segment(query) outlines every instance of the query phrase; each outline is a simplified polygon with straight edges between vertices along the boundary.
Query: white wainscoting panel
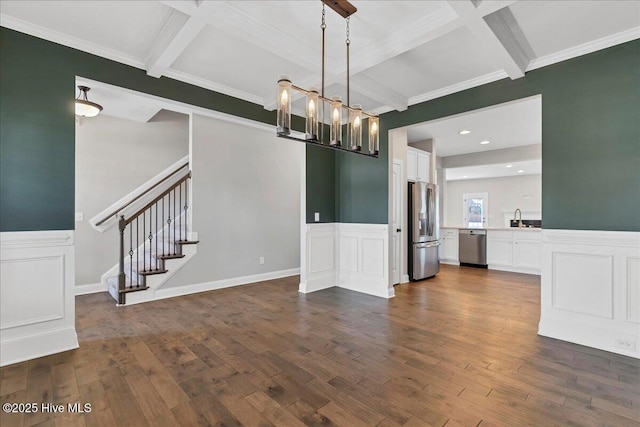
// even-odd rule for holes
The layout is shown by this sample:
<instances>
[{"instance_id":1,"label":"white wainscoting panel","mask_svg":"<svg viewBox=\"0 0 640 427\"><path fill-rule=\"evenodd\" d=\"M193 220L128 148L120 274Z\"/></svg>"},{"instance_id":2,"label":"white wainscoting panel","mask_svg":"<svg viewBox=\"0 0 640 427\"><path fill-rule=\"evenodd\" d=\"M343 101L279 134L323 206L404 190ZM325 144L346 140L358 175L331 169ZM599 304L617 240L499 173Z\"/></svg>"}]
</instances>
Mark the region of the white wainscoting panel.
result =
<instances>
[{"instance_id":1,"label":"white wainscoting panel","mask_svg":"<svg viewBox=\"0 0 640 427\"><path fill-rule=\"evenodd\" d=\"M640 233L634 232L584 231L574 230L556 230L544 229L542 236L541 316L538 334L633 357L640 359Z\"/></svg>"},{"instance_id":2,"label":"white wainscoting panel","mask_svg":"<svg viewBox=\"0 0 640 427\"><path fill-rule=\"evenodd\" d=\"M304 293L308 293L335 286L336 284L336 259L337 255L336 244L336 234L337 226L333 223L327 223L323 224L308 224L304 231L306 236L305 243L306 256L302 258L306 264L302 271L306 270L306 274L301 274L301 281L299 287L299 292Z\"/></svg>"},{"instance_id":3,"label":"white wainscoting panel","mask_svg":"<svg viewBox=\"0 0 640 427\"><path fill-rule=\"evenodd\" d=\"M613 315L613 256L608 256L585 254L577 254L554 252L552 262L553 308L611 319Z\"/></svg>"},{"instance_id":4,"label":"white wainscoting panel","mask_svg":"<svg viewBox=\"0 0 640 427\"><path fill-rule=\"evenodd\" d=\"M57 231L7 232L0 233L0 366L7 365L79 347L75 328L75 283L73 230Z\"/></svg>"},{"instance_id":5,"label":"white wainscoting panel","mask_svg":"<svg viewBox=\"0 0 640 427\"><path fill-rule=\"evenodd\" d=\"M626 296L627 300L627 315L626 320L631 322L640 323L640 258L627 258L627 292Z\"/></svg>"},{"instance_id":6,"label":"white wainscoting panel","mask_svg":"<svg viewBox=\"0 0 640 427\"><path fill-rule=\"evenodd\" d=\"M0 281L2 285L0 289L0 328L1 330L60 319L64 318L64 254L53 256L47 256L11 259L7 258L3 259L0 271ZM52 286L42 286L48 282Z\"/></svg>"},{"instance_id":7,"label":"white wainscoting panel","mask_svg":"<svg viewBox=\"0 0 640 427\"><path fill-rule=\"evenodd\" d=\"M341 249L338 260L338 286L344 288L389 299L395 295L393 287L389 279L389 247L388 224L357 224L339 223L337 230ZM349 248L349 253L345 255L342 252L343 248Z\"/></svg>"},{"instance_id":8,"label":"white wainscoting panel","mask_svg":"<svg viewBox=\"0 0 640 427\"><path fill-rule=\"evenodd\" d=\"M362 249L361 268L363 274L375 277L383 277L385 274L384 263L379 261L384 260L385 248L385 240L378 238L373 239L371 238L364 237L361 239Z\"/></svg>"}]
</instances>

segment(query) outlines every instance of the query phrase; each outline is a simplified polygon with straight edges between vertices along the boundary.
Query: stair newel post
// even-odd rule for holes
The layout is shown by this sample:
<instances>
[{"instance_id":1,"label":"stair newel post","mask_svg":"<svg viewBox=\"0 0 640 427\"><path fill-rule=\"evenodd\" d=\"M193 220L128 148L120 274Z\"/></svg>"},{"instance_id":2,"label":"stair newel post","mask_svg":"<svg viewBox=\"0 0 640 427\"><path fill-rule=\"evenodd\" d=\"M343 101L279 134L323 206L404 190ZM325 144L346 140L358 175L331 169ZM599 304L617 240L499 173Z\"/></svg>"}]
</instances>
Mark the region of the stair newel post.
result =
<instances>
[{"instance_id":1,"label":"stair newel post","mask_svg":"<svg viewBox=\"0 0 640 427\"><path fill-rule=\"evenodd\" d=\"M126 282L125 284L126 279L124 269L124 259L125 255L124 242L124 233L126 226L126 222L124 216L120 216L119 223L119 237L120 241L119 256L119 262L118 285L119 292L118 295L118 304L123 305L125 304L125 292Z\"/></svg>"},{"instance_id":2,"label":"stair newel post","mask_svg":"<svg viewBox=\"0 0 640 427\"><path fill-rule=\"evenodd\" d=\"M158 248L158 204L156 201L155 208L155 220L156 224L155 231L155 265L157 271L158 269L158 255L159 257Z\"/></svg>"},{"instance_id":3,"label":"stair newel post","mask_svg":"<svg viewBox=\"0 0 640 427\"><path fill-rule=\"evenodd\" d=\"M189 240L188 223L188 199L189 189L188 185L189 181L188 177L185 181L185 199L184 212L185 236L185 240Z\"/></svg>"},{"instance_id":4,"label":"stair newel post","mask_svg":"<svg viewBox=\"0 0 640 427\"><path fill-rule=\"evenodd\" d=\"M139 217L136 217L136 246L135 244L136 250L136 273L140 272L139 271L139 258L140 254L139 247ZM130 278L132 287L133 285L133 275L132 273L131 280ZM135 287L139 287L139 281L138 280Z\"/></svg>"},{"instance_id":5,"label":"stair newel post","mask_svg":"<svg viewBox=\"0 0 640 427\"><path fill-rule=\"evenodd\" d=\"M161 225L162 229L162 238L163 236L162 243L162 254L164 257L165 253L165 246L166 236L164 231L165 223L165 199L163 196L162 201L162 221Z\"/></svg>"}]
</instances>

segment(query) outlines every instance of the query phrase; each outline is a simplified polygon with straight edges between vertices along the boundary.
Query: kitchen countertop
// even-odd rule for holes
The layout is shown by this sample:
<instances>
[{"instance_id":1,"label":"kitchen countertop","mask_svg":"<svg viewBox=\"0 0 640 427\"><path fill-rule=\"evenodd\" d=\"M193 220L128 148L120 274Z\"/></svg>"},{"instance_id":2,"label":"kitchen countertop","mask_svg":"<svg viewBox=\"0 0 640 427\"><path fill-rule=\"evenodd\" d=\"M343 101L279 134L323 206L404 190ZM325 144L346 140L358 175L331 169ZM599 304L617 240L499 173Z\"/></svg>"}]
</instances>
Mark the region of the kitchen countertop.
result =
<instances>
[{"instance_id":1,"label":"kitchen countertop","mask_svg":"<svg viewBox=\"0 0 640 427\"><path fill-rule=\"evenodd\" d=\"M489 227L487 228L474 228L474 230L500 231L542 231L542 228L525 227L521 228L515 227ZM464 227L442 226L441 229L470 229L465 227Z\"/></svg>"}]
</instances>

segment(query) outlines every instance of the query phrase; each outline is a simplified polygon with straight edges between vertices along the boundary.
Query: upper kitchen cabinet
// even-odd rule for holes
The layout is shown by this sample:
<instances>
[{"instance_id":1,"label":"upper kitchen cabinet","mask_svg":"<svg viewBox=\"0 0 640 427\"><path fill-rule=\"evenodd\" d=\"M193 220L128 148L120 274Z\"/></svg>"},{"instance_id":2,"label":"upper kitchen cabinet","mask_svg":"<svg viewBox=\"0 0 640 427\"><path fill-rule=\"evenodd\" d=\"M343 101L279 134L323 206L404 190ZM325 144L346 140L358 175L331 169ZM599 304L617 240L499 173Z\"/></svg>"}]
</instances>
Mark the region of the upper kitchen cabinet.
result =
<instances>
[{"instance_id":1,"label":"upper kitchen cabinet","mask_svg":"<svg viewBox=\"0 0 640 427\"><path fill-rule=\"evenodd\" d=\"M410 181L430 182L430 153L417 149L411 147L407 147L407 179Z\"/></svg>"}]
</instances>

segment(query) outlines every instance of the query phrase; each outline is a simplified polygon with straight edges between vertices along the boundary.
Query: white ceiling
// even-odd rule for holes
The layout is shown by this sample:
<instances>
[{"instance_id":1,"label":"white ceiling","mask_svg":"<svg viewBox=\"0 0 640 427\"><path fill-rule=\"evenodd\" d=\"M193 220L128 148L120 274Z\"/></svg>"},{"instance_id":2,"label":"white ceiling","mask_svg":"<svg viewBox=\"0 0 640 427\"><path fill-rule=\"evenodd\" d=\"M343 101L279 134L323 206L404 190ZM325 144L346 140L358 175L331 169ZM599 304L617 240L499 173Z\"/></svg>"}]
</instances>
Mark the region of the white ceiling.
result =
<instances>
[{"instance_id":1,"label":"white ceiling","mask_svg":"<svg viewBox=\"0 0 640 427\"><path fill-rule=\"evenodd\" d=\"M443 157L529 145L542 143L542 100L540 96L535 96L526 99L500 104L490 107L440 119L409 127L406 132L409 143L431 139L436 140L436 152L439 157ZM470 131L470 134L460 135L462 130ZM489 144L479 144L483 141L489 141Z\"/></svg>"},{"instance_id":2,"label":"white ceiling","mask_svg":"<svg viewBox=\"0 0 640 427\"><path fill-rule=\"evenodd\" d=\"M538 174L542 174L542 163L540 158L536 160L532 160L494 164L480 165L464 167L450 168L445 169L445 181L480 179L500 177L507 177Z\"/></svg>"},{"instance_id":3,"label":"white ceiling","mask_svg":"<svg viewBox=\"0 0 640 427\"><path fill-rule=\"evenodd\" d=\"M410 105L507 77L517 80L530 70L631 40L640 38L640 1L531 1L461 0L433 1L376 1L352 0L359 11L351 17L351 102L363 104L364 110L380 113L396 109L402 111ZM303 87L320 86L320 19L322 7L320 1L219 1L197 0L135 1L34 1L1 0L0 25L140 68L155 77L166 76L263 105L270 110L275 106L276 82L279 74L290 74L295 84ZM345 97L346 62L344 45L345 25L341 17L327 8L327 96L338 95ZM107 106L96 92L89 99Z\"/></svg>"}]
</instances>

